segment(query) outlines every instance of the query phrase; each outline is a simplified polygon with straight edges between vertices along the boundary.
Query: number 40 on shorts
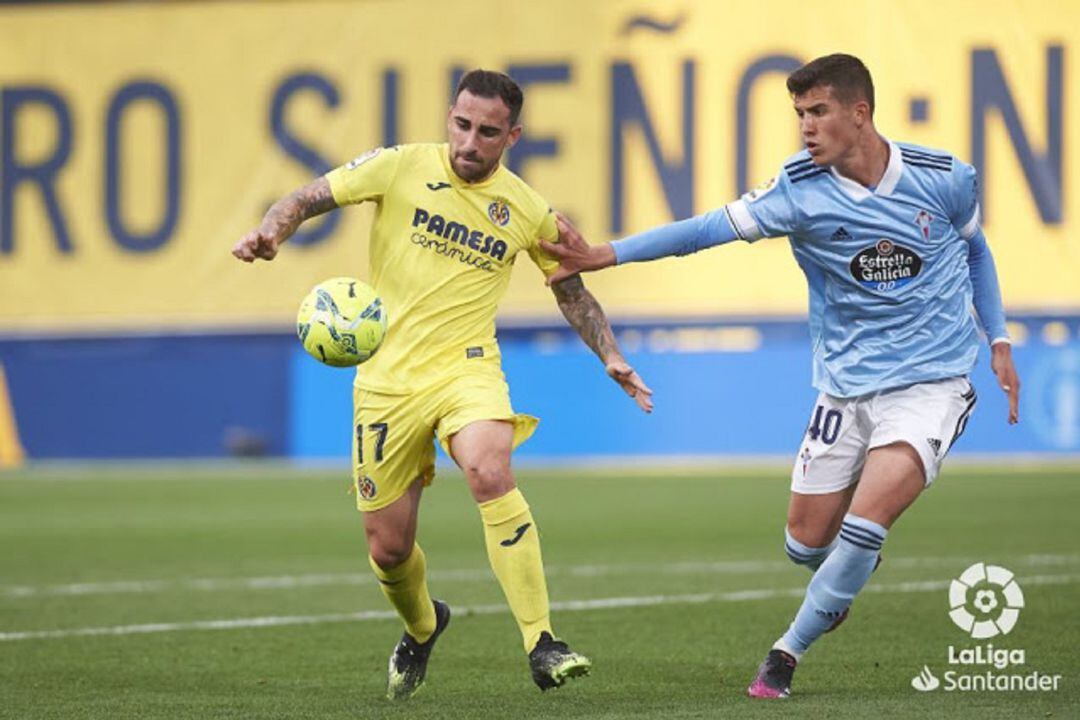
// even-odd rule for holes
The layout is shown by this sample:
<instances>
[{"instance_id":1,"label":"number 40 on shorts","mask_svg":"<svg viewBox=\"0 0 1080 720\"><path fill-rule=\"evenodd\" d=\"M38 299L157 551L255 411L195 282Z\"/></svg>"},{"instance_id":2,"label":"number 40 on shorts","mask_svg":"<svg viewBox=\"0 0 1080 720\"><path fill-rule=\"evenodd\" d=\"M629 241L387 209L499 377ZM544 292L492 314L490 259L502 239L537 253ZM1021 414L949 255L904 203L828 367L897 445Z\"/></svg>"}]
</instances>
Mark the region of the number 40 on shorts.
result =
<instances>
[{"instance_id":1,"label":"number 40 on shorts","mask_svg":"<svg viewBox=\"0 0 1080 720\"><path fill-rule=\"evenodd\" d=\"M843 414L837 409L830 409L826 411L824 405L817 405L807 432L810 438L816 441L820 438L823 443L831 445L835 442L839 434Z\"/></svg>"}]
</instances>

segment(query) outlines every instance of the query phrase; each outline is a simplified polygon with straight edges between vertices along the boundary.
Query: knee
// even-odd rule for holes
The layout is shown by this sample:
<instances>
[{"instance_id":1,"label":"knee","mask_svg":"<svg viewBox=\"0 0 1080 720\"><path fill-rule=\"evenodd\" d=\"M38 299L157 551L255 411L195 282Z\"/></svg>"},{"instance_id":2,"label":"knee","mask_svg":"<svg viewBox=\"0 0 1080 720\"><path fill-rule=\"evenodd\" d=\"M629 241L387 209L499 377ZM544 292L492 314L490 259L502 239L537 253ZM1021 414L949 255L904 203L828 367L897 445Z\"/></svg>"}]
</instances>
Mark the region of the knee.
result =
<instances>
[{"instance_id":1,"label":"knee","mask_svg":"<svg viewBox=\"0 0 1080 720\"><path fill-rule=\"evenodd\" d=\"M369 552L374 563L384 570L388 570L397 567L406 561L413 551L414 543L411 538L391 538L368 535L368 542Z\"/></svg>"},{"instance_id":2,"label":"knee","mask_svg":"<svg viewBox=\"0 0 1080 720\"><path fill-rule=\"evenodd\" d=\"M786 528L786 537L790 540L794 540L796 544L800 544L812 548L823 548L829 545L835 538L839 528L834 528L829 524L812 522L808 518L788 516Z\"/></svg>"},{"instance_id":3,"label":"knee","mask_svg":"<svg viewBox=\"0 0 1080 720\"><path fill-rule=\"evenodd\" d=\"M508 466L500 462L477 462L466 465L465 472L472 494L476 502L485 502L502 496L514 489L515 485L512 474Z\"/></svg>"}]
</instances>

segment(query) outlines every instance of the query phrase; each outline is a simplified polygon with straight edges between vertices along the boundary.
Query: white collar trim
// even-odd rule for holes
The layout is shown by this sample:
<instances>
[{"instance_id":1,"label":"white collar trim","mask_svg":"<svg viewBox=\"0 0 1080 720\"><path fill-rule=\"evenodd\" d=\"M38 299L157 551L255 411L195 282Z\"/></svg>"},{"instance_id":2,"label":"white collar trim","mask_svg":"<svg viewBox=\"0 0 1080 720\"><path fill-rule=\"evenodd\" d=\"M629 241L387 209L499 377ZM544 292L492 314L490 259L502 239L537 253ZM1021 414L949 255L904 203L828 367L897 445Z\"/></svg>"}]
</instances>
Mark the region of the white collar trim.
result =
<instances>
[{"instance_id":1,"label":"white collar trim","mask_svg":"<svg viewBox=\"0 0 1080 720\"><path fill-rule=\"evenodd\" d=\"M834 167L830 167L831 174L839 184L851 197L858 202L874 195L883 196L889 196L893 192L901 177L903 163L899 147L893 142L886 140L890 150L889 160L885 171L875 190L872 191L855 181L840 175Z\"/></svg>"}]
</instances>

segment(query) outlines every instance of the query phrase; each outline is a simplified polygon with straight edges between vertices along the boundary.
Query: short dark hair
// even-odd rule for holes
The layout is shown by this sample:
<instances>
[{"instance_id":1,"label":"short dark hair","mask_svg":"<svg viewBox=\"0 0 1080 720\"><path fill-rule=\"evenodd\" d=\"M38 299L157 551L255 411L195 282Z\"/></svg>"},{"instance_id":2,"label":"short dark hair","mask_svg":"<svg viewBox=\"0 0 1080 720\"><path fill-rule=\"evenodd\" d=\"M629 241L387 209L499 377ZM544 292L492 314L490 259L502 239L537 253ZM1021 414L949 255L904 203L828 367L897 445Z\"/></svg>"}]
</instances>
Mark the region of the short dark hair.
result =
<instances>
[{"instance_id":1,"label":"short dark hair","mask_svg":"<svg viewBox=\"0 0 1080 720\"><path fill-rule=\"evenodd\" d=\"M798 69L789 76L786 83L788 91L794 96L799 96L816 87L830 86L839 101L847 105L862 100L867 101L872 117L875 105L873 83L869 70L859 58L851 55L838 53L817 58Z\"/></svg>"},{"instance_id":2,"label":"short dark hair","mask_svg":"<svg viewBox=\"0 0 1080 720\"><path fill-rule=\"evenodd\" d=\"M455 103L460 94L466 90L479 97L490 98L499 97L510 110L509 121L511 127L516 126L523 104L523 93L520 87L510 76L499 72L480 69L475 69L466 73L458 83L454 96Z\"/></svg>"}]
</instances>

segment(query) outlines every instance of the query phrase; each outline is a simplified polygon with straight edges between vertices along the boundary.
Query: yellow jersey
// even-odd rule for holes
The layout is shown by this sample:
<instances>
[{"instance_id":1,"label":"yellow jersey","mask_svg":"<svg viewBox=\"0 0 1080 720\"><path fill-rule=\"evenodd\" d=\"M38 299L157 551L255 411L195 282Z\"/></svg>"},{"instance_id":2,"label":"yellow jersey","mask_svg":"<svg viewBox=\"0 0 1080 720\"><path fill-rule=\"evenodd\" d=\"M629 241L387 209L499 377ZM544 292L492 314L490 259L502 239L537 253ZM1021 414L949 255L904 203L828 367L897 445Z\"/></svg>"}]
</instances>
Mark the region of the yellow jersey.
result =
<instances>
[{"instance_id":1,"label":"yellow jersey","mask_svg":"<svg viewBox=\"0 0 1080 720\"><path fill-rule=\"evenodd\" d=\"M338 206L369 201L377 203L369 244L370 280L382 300L388 316L388 332L377 354L357 369L356 386L392 395L412 392L478 364L499 368L500 353L495 337L496 306L505 293L517 254L524 250L546 276L554 272L559 262L542 251L538 240L557 240L555 215L539 194L502 165L486 180L470 184L459 178L450 166L448 144L403 145L372 150L325 175Z\"/></svg>"}]
</instances>

